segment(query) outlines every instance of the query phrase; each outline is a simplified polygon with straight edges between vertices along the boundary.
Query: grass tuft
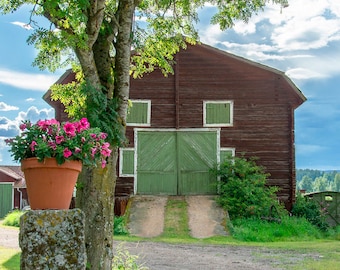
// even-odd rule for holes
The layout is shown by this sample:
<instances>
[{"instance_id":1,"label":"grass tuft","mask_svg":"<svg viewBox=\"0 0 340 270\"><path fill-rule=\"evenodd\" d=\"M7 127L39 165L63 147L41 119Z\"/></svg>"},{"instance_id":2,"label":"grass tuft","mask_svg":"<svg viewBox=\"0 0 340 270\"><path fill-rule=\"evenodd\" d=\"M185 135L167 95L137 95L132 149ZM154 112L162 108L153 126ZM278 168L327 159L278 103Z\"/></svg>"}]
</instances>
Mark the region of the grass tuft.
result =
<instances>
[{"instance_id":1,"label":"grass tuft","mask_svg":"<svg viewBox=\"0 0 340 270\"><path fill-rule=\"evenodd\" d=\"M258 219L237 219L228 224L231 233L234 238L241 241L250 242L264 242L287 241L303 241L308 240L319 239L323 237L322 233L314 226L305 219L304 218L288 217L284 217L281 223L270 222Z\"/></svg>"},{"instance_id":2,"label":"grass tuft","mask_svg":"<svg viewBox=\"0 0 340 270\"><path fill-rule=\"evenodd\" d=\"M7 214L4 219L3 224L4 225L9 226L20 227L20 219L21 215L25 212L18 210L13 210L13 211Z\"/></svg>"},{"instance_id":3,"label":"grass tuft","mask_svg":"<svg viewBox=\"0 0 340 270\"><path fill-rule=\"evenodd\" d=\"M161 237L170 238L190 238L189 232L188 221L187 203L184 197L171 197L169 196L165 210L164 231Z\"/></svg>"}]
</instances>

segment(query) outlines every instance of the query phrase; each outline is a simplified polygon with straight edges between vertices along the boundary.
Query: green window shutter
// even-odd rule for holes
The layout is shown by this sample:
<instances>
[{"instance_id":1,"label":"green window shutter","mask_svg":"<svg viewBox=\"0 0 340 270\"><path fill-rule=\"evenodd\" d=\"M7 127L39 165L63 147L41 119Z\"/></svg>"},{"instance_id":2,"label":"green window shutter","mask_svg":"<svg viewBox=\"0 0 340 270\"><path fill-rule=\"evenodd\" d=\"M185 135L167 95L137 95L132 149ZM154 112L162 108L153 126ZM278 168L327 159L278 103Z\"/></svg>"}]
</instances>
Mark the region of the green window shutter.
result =
<instances>
[{"instance_id":1,"label":"green window shutter","mask_svg":"<svg viewBox=\"0 0 340 270\"><path fill-rule=\"evenodd\" d=\"M134 149L132 148L120 148L120 176L133 177L134 175Z\"/></svg>"},{"instance_id":2,"label":"green window shutter","mask_svg":"<svg viewBox=\"0 0 340 270\"><path fill-rule=\"evenodd\" d=\"M231 157L235 156L235 149L233 148L221 148L220 151L220 162L223 163L225 159L231 156L233 156Z\"/></svg>"},{"instance_id":3,"label":"green window shutter","mask_svg":"<svg viewBox=\"0 0 340 270\"><path fill-rule=\"evenodd\" d=\"M151 101L147 100L131 100L132 104L132 107L130 107L127 116L127 125L130 126L150 126L150 119Z\"/></svg>"},{"instance_id":4,"label":"green window shutter","mask_svg":"<svg viewBox=\"0 0 340 270\"><path fill-rule=\"evenodd\" d=\"M230 101L212 101L210 102L205 102L204 105L205 105L204 124L206 126L211 126L215 127L224 126L232 126L232 117L233 103Z\"/></svg>"}]
</instances>

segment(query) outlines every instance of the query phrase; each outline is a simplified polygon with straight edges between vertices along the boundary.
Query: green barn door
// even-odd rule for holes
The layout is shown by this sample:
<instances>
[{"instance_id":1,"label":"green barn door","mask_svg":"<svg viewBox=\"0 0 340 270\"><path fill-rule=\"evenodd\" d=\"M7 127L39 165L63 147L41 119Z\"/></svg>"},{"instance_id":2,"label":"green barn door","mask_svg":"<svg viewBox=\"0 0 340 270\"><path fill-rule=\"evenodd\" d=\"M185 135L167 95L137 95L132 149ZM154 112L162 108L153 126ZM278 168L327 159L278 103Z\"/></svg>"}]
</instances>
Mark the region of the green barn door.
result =
<instances>
[{"instance_id":1,"label":"green barn door","mask_svg":"<svg viewBox=\"0 0 340 270\"><path fill-rule=\"evenodd\" d=\"M217 131L139 131L137 137L137 194L146 194L161 195L159 194L174 195L205 194L216 194L216 178L209 173L209 169L213 167L217 161Z\"/></svg>"},{"instance_id":2,"label":"green barn door","mask_svg":"<svg viewBox=\"0 0 340 270\"><path fill-rule=\"evenodd\" d=\"M137 194L152 194L177 195L177 174L176 151L176 139L175 132L158 132L140 131L138 133L137 156Z\"/></svg>"},{"instance_id":3,"label":"green barn door","mask_svg":"<svg viewBox=\"0 0 340 270\"><path fill-rule=\"evenodd\" d=\"M12 184L0 184L0 218L2 218L13 209L13 188Z\"/></svg>"},{"instance_id":4,"label":"green barn door","mask_svg":"<svg viewBox=\"0 0 340 270\"><path fill-rule=\"evenodd\" d=\"M179 195L215 194L216 194L216 178L211 175L209 171L217 162L217 136L216 132L206 131L186 131L184 132L178 132L177 142L178 156L178 183L179 187L178 191Z\"/></svg>"}]
</instances>

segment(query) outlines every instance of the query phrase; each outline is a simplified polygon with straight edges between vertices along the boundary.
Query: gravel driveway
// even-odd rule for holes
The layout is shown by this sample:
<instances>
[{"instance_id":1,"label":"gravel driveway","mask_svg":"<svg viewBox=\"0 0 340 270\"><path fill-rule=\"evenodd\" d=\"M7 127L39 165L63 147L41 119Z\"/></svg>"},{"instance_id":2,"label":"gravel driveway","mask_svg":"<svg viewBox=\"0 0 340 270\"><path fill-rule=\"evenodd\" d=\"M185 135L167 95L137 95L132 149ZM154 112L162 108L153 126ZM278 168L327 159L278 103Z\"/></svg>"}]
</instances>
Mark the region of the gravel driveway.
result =
<instances>
[{"instance_id":1,"label":"gravel driveway","mask_svg":"<svg viewBox=\"0 0 340 270\"><path fill-rule=\"evenodd\" d=\"M205 245L193 245L173 244L149 242L129 242L125 243L119 242L115 242L116 246L122 245L122 248L128 250L131 255L138 255L138 262L151 270L166 270L170 269L175 270L219 270L217 269L248 270L257 269L261 270L280 269L290 269L292 265L300 262L307 257L317 259L319 258L318 254L302 254L291 252L281 251L270 249L245 247L226 245L227 246ZM19 230L14 228L9 228L0 226L0 247L12 248L20 250L18 243L18 236Z\"/></svg>"}]
</instances>

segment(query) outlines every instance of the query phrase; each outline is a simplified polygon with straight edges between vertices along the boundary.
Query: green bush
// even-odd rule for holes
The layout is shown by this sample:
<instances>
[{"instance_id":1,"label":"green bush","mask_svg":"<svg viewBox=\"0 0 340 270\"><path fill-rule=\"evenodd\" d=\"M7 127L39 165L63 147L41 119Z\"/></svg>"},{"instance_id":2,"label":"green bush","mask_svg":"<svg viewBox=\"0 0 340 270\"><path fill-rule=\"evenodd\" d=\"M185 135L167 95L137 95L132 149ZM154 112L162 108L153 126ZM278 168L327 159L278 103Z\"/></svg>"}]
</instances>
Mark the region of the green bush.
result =
<instances>
[{"instance_id":1,"label":"green bush","mask_svg":"<svg viewBox=\"0 0 340 270\"><path fill-rule=\"evenodd\" d=\"M127 235L128 233L128 232L125 225L125 217L123 216L115 216L114 221L114 235Z\"/></svg>"},{"instance_id":2,"label":"green bush","mask_svg":"<svg viewBox=\"0 0 340 270\"><path fill-rule=\"evenodd\" d=\"M19 210L13 210L13 211L7 214L4 219L3 224L4 225L9 226L20 227L20 219L21 215L25 212L23 212Z\"/></svg>"},{"instance_id":3,"label":"green bush","mask_svg":"<svg viewBox=\"0 0 340 270\"><path fill-rule=\"evenodd\" d=\"M296 201L292 208L291 214L294 216L306 218L310 223L318 227L320 230L325 231L329 228L329 226L326 221L326 216L322 213L321 208L316 201L312 200L311 198L302 196L303 195L299 195L296 197Z\"/></svg>"},{"instance_id":4,"label":"green bush","mask_svg":"<svg viewBox=\"0 0 340 270\"><path fill-rule=\"evenodd\" d=\"M217 168L213 170L215 174L220 180L219 185L220 195L217 200L218 204L222 207L227 210L231 219L242 218L260 217L265 216L271 216L271 207L274 206L280 214L284 212L284 208L278 201L276 195L278 188L266 186L268 174L265 173L263 168L257 165L256 164L254 159L247 160L247 158L229 157Z\"/></svg>"}]
</instances>

